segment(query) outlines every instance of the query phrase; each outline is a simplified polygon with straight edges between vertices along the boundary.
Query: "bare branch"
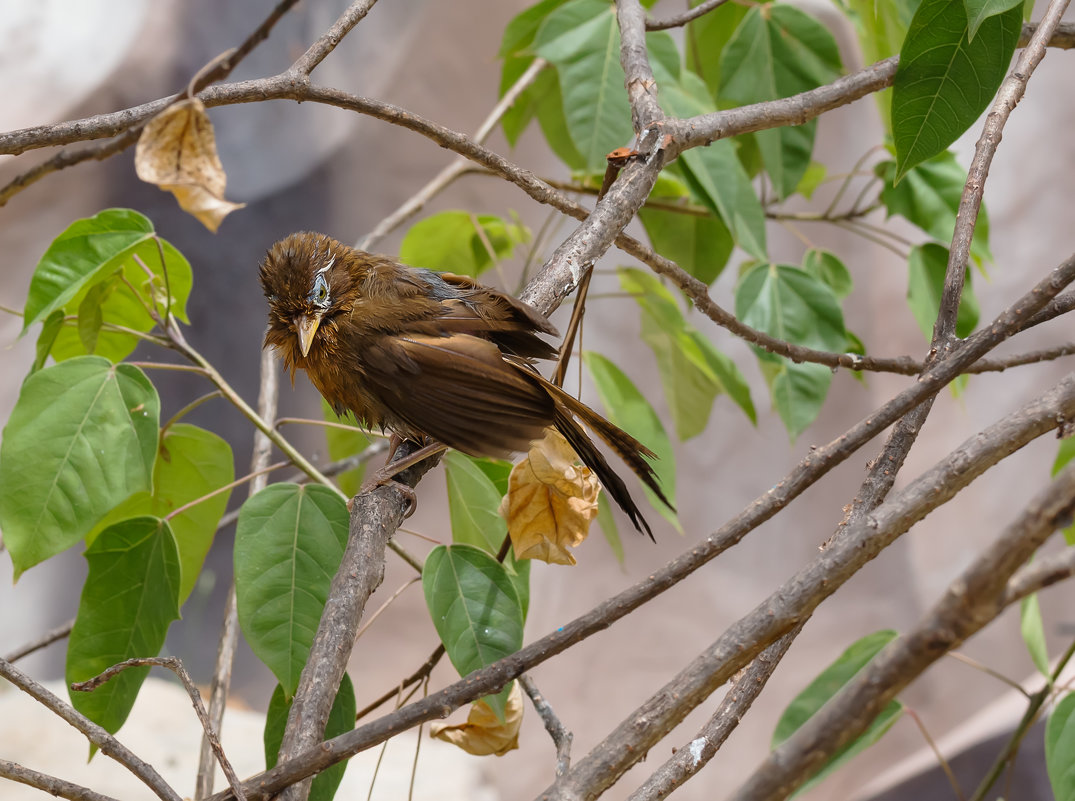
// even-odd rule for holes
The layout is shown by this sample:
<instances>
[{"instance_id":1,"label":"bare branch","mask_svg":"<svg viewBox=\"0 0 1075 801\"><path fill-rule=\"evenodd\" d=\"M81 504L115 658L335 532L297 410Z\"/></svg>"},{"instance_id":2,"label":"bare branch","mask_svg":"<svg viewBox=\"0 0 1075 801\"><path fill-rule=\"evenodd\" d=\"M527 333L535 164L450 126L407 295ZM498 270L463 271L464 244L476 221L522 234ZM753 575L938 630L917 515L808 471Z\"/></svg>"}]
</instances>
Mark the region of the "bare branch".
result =
<instances>
[{"instance_id":1,"label":"bare branch","mask_svg":"<svg viewBox=\"0 0 1075 801\"><path fill-rule=\"evenodd\" d=\"M104 754L117 761L151 789L163 801L182 801L178 795L157 772L154 768L138 757L104 729L84 716L6 660L0 659L0 676L28 694L79 731Z\"/></svg>"},{"instance_id":2,"label":"bare branch","mask_svg":"<svg viewBox=\"0 0 1075 801\"><path fill-rule=\"evenodd\" d=\"M544 697L529 674L522 674L517 680L532 702L553 742L556 752L556 776L562 776L570 766L570 751L573 739L573 735L563 724L557 716L551 706Z\"/></svg>"},{"instance_id":3,"label":"bare branch","mask_svg":"<svg viewBox=\"0 0 1075 801\"><path fill-rule=\"evenodd\" d=\"M539 796L545 801L595 796L613 783L700 703L766 646L809 617L813 610L861 568L919 520L951 498L997 462L1075 415L1075 373L1045 394L971 438L903 490L860 521L847 526L816 558L745 616L726 630L712 645L630 715L566 775ZM1070 475L1075 482L1075 465Z\"/></svg>"},{"instance_id":4,"label":"bare branch","mask_svg":"<svg viewBox=\"0 0 1075 801\"><path fill-rule=\"evenodd\" d=\"M938 361L909 387L836 440L815 449L788 475L706 539L641 582L602 603L589 612L513 654L447 688L307 751L244 783L249 798L261 798L424 721L446 716L458 707L502 688L512 679L611 624L680 581L730 547L782 509L826 473L924 399L934 395L967 365L995 346L1075 279L1075 256L1057 268L986 327L960 344L947 358ZM732 672L799 621L793 616L785 621L767 618L770 610L764 610L762 616L769 629L762 634L756 650L740 651L744 639L735 640ZM1046 406L1044 426L1055 426L1062 422L1055 390L1029 409L1040 413L1040 406ZM826 587L827 573L815 578L820 586ZM953 492L957 481L950 477L948 486ZM856 545L865 562L867 550ZM1014 444L1018 437L1010 435L1007 441ZM798 613L808 615L810 610L805 608ZM730 637L741 633L730 629ZM958 450L954 456L965 458Z\"/></svg>"},{"instance_id":5,"label":"bare branch","mask_svg":"<svg viewBox=\"0 0 1075 801\"><path fill-rule=\"evenodd\" d=\"M79 785L24 767L11 761L0 759L0 777L6 778L46 792L54 796L77 801L119 801L113 797L104 795Z\"/></svg>"},{"instance_id":6,"label":"bare branch","mask_svg":"<svg viewBox=\"0 0 1075 801\"><path fill-rule=\"evenodd\" d=\"M65 149L43 162L18 175L0 189L0 206L4 205L15 195L50 174L89 160L104 160L126 149L136 142L141 132L141 127L127 131L111 141L76 149Z\"/></svg>"},{"instance_id":7,"label":"bare branch","mask_svg":"<svg viewBox=\"0 0 1075 801\"><path fill-rule=\"evenodd\" d=\"M458 178L472 168L469 160L459 156L410 198L384 219L356 246L361 249L369 250L389 233L419 212L432 199ZM514 84L509 88L478 129L473 138L476 143L481 144L488 138L497 123L526 89L531 85L538 75L548 64L540 57L535 59Z\"/></svg>"},{"instance_id":8,"label":"bare branch","mask_svg":"<svg viewBox=\"0 0 1075 801\"><path fill-rule=\"evenodd\" d=\"M212 793L214 780L213 761L214 747L209 735L209 731L222 732L224 712L229 692L232 672L239 636L236 590L234 580L230 584L225 605L223 622L213 676L209 688L209 723L201 743L198 768L195 785L195 799L201 799ZM258 415L271 426L276 418L279 393L279 374L271 349L263 348L260 360L260 378L258 404ZM262 472L271 460L272 444L265 433L255 430L250 471L258 474L248 487L248 497L252 497L267 485L267 474Z\"/></svg>"},{"instance_id":9,"label":"bare branch","mask_svg":"<svg viewBox=\"0 0 1075 801\"><path fill-rule=\"evenodd\" d=\"M15 650L4 657L8 662L13 663L36 651L41 649L69 635L74 623L73 619L50 630L40 637Z\"/></svg>"},{"instance_id":10,"label":"bare branch","mask_svg":"<svg viewBox=\"0 0 1075 801\"><path fill-rule=\"evenodd\" d=\"M663 30L682 26L696 19L728 2L728 0L705 0L683 13L659 20L647 19L645 26L647 31Z\"/></svg>"},{"instance_id":11,"label":"bare branch","mask_svg":"<svg viewBox=\"0 0 1075 801\"><path fill-rule=\"evenodd\" d=\"M308 78L310 74L335 48L342 40L366 15L377 0L354 0L332 27L324 34L294 63L289 71L295 75Z\"/></svg>"},{"instance_id":12,"label":"bare branch","mask_svg":"<svg viewBox=\"0 0 1075 801\"><path fill-rule=\"evenodd\" d=\"M645 15L639 0L616 0L617 18L621 36L620 59L625 75L625 83L632 113L633 130L640 133L666 117L657 102L657 86L649 61L645 37L646 24Z\"/></svg>"},{"instance_id":13,"label":"bare branch","mask_svg":"<svg viewBox=\"0 0 1075 801\"><path fill-rule=\"evenodd\" d=\"M627 801L655 801L665 798L704 767L716 753L733 731L761 692L775 669L802 628L802 622L759 654L749 667L735 677L716 712L691 741L677 749L673 756L654 772L646 782L629 797Z\"/></svg>"},{"instance_id":14,"label":"bare branch","mask_svg":"<svg viewBox=\"0 0 1075 801\"><path fill-rule=\"evenodd\" d=\"M72 690L83 692L93 691L128 668L136 667L155 666L164 667L176 673L187 692L197 716L234 794L239 801L246 801L242 788L232 766L224 753L218 737L206 712L199 692L179 659L175 657L154 657L150 658L131 658L108 668L94 678L70 685Z\"/></svg>"},{"instance_id":15,"label":"bare branch","mask_svg":"<svg viewBox=\"0 0 1075 801\"><path fill-rule=\"evenodd\" d=\"M948 348L955 340L956 322L972 240L983 197L989 169L1002 136L1004 127L1012 112L1025 93L1028 80L1045 55L1047 44L1067 8L1069 0L1052 0L1030 41L1020 55L1014 68L1004 80L996 95L975 148L964 189L960 198L937 320L934 327L933 347L939 349Z\"/></svg>"},{"instance_id":16,"label":"bare branch","mask_svg":"<svg viewBox=\"0 0 1075 801\"><path fill-rule=\"evenodd\" d=\"M950 585L944 596L915 628L888 645L835 696L768 757L733 797L737 801L758 801L785 798L823 764L830 755L863 731L890 700L931 664L996 618L1003 609L1007 579L1020 567L1058 526L1070 521L1075 502L1075 464L1070 464L1023 509L1018 519Z\"/></svg>"},{"instance_id":17,"label":"bare branch","mask_svg":"<svg viewBox=\"0 0 1075 801\"><path fill-rule=\"evenodd\" d=\"M1059 553L1037 559L1018 569L1011 577L1006 588L1003 603L1009 605L1016 602L1033 593L1069 578L1075 574L1075 548L1068 547Z\"/></svg>"}]
</instances>

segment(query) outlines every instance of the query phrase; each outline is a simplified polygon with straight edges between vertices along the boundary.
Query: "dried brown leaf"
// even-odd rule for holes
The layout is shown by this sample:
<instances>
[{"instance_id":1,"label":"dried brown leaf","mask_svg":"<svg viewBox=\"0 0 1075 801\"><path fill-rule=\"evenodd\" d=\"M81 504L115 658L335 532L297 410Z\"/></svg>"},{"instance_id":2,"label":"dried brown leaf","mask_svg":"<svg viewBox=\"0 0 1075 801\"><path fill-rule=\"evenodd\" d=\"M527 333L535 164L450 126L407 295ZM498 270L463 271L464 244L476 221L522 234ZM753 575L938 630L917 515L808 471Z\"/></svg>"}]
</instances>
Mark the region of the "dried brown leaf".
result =
<instances>
[{"instance_id":1,"label":"dried brown leaf","mask_svg":"<svg viewBox=\"0 0 1075 801\"><path fill-rule=\"evenodd\" d=\"M501 504L500 513L506 520L516 559L538 559L551 563L573 565L577 562L569 549L578 546L587 537L591 521L597 516L599 483L589 468L582 464L563 436L549 428L544 439L533 444L526 458L514 466L509 478L509 489Z\"/></svg>"},{"instance_id":2,"label":"dried brown leaf","mask_svg":"<svg viewBox=\"0 0 1075 801\"><path fill-rule=\"evenodd\" d=\"M493 754L499 756L518 748L518 736L523 715L522 693L518 682L514 682L506 702L504 722L499 721L495 713L482 699L472 704L466 723L457 724L432 723L430 736L454 744L470 754L481 756Z\"/></svg>"},{"instance_id":3,"label":"dried brown leaf","mask_svg":"<svg viewBox=\"0 0 1075 801\"><path fill-rule=\"evenodd\" d=\"M139 178L174 194L180 206L214 232L229 213L244 206L224 199L226 176L217 153L213 128L202 102L196 98L186 98L168 107L147 124L138 141L135 157L136 172Z\"/></svg>"}]
</instances>

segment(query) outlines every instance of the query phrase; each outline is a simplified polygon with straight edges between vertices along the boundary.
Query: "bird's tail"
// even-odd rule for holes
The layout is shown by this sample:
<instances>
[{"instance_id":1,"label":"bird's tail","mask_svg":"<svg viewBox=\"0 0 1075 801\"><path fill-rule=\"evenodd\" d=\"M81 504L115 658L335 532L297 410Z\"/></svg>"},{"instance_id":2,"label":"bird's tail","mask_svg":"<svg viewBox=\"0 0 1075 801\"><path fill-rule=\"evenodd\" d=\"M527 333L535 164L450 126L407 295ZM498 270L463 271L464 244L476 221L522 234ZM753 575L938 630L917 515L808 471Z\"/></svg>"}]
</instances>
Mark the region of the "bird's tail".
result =
<instances>
[{"instance_id":1,"label":"bird's tail","mask_svg":"<svg viewBox=\"0 0 1075 801\"><path fill-rule=\"evenodd\" d=\"M651 451L624 431L607 420L598 413L552 383L542 381L557 402L553 425L565 437L581 460L593 471L604 488L630 519L635 528L653 538L653 534L621 478L611 467L580 425L579 419L621 458L647 487L670 509L674 511L674 507L664 494L658 482L653 468L644 457L656 457Z\"/></svg>"}]
</instances>

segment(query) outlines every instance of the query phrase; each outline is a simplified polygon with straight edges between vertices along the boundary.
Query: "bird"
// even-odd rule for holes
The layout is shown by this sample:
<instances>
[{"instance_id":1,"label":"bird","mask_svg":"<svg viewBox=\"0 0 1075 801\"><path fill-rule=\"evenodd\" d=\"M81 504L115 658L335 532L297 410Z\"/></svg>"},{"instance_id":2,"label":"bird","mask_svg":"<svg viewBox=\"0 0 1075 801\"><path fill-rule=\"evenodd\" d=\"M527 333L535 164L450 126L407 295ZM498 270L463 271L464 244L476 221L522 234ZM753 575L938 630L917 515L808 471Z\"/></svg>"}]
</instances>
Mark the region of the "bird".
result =
<instances>
[{"instance_id":1,"label":"bird","mask_svg":"<svg viewBox=\"0 0 1075 801\"><path fill-rule=\"evenodd\" d=\"M269 309L265 345L274 347L293 379L300 368L339 416L349 411L367 428L387 430L400 439L423 443L432 440L471 456L501 458L525 451L551 427L559 431L640 533L654 535L624 483L586 432L587 428L616 453L661 502L672 509L647 458L657 458L647 447L538 372L534 360L555 358L558 351L539 335L559 336L547 318L527 303L464 276L404 265L388 257L363 251L316 232L297 232L271 245L260 265L259 278Z\"/></svg>"}]
</instances>

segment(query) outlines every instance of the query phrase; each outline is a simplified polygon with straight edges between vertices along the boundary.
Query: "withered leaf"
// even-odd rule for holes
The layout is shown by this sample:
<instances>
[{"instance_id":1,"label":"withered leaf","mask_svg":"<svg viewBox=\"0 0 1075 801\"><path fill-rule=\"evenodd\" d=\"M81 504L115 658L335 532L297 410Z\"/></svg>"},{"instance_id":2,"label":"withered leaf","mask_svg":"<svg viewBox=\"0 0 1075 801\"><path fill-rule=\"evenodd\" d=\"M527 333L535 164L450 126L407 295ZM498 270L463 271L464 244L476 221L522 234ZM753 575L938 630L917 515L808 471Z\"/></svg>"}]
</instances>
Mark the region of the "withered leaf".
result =
<instances>
[{"instance_id":1,"label":"withered leaf","mask_svg":"<svg viewBox=\"0 0 1075 801\"><path fill-rule=\"evenodd\" d=\"M563 436L550 428L543 440L533 443L526 458L514 466L509 478L509 489L501 504L500 513L507 521L516 559L538 559L551 563L573 565L577 563L569 548L578 546L587 537L591 521L597 516L599 485L592 471L582 464Z\"/></svg>"},{"instance_id":2,"label":"withered leaf","mask_svg":"<svg viewBox=\"0 0 1075 801\"><path fill-rule=\"evenodd\" d=\"M518 748L518 737L523 715L522 693L518 682L514 682L508 696L505 708L505 719L502 723L488 704L482 699L472 705L466 722L459 724L432 723L430 733L432 737L451 743L473 755L483 756L493 754L500 756Z\"/></svg>"},{"instance_id":3,"label":"withered leaf","mask_svg":"<svg viewBox=\"0 0 1075 801\"><path fill-rule=\"evenodd\" d=\"M245 206L224 200L226 177L216 149L214 131L203 103L196 98L187 98L171 105L151 120L143 130L136 148L135 165L138 178L174 194L180 206L214 232L229 213Z\"/></svg>"}]
</instances>

